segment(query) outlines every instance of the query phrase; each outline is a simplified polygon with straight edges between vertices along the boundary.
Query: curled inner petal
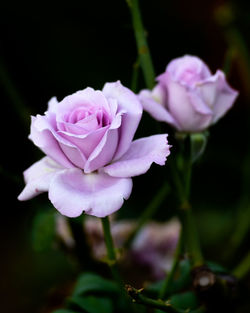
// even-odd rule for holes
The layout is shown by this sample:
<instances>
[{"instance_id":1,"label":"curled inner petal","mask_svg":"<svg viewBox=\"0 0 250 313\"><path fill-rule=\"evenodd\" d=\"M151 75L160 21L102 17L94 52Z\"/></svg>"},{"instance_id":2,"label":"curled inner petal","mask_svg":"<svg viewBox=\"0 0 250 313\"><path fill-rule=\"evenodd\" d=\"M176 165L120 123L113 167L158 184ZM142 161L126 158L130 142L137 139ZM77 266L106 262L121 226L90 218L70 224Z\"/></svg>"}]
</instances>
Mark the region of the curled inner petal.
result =
<instances>
[{"instance_id":1,"label":"curled inner petal","mask_svg":"<svg viewBox=\"0 0 250 313\"><path fill-rule=\"evenodd\" d=\"M174 60L170 62L168 66L166 71L170 74L173 80L188 86L190 86L209 77L211 73L209 69L205 63L199 58L194 56L186 55L183 57L181 57Z\"/></svg>"}]
</instances>

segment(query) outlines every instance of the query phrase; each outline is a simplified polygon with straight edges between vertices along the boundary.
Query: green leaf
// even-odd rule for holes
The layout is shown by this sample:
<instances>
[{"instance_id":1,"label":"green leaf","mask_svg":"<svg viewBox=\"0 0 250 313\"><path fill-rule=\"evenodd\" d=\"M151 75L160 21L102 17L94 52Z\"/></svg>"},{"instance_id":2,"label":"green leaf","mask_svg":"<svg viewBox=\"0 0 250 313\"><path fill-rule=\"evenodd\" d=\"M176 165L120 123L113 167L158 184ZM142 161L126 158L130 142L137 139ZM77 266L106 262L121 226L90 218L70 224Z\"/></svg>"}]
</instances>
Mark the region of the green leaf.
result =
<instances>
[{"instance_id":1,"label":"green leaf","mask_svg":"<svg viewBox=\"0 0 250 313\"><path fill-rule=\"evenodd\" d=\"M190 261L187 259L183 259L185 260L180 261L179 265L175 278L170 287L170 288L169 292L172 293L170 294L178 292L188 287L191 281L191 274L190 276L191 266Z\"/></svg>"},{"instance_id":2,"label":"green leaf","mask_svg":"<svg viewBox=\"0 0 250 313\"><path fill-rule=\"evenodd\" d=\"M32 233L31 234L32 246L35 251L39 252L44 251L51 248L55 238L55 214L53 210L46 210L38 212L33 221Z\"/></svg>"},{"instance_id":3,"label":"green leaf","mask_svg":"<svg viewBox=\"0 0 250 313\"><path fill-rule=\"evenodd\" d=\"M174 307L178 309L194 309L198 307L198 300L195 294L196 293L189 291L191 292L187 292L174 295L170 298L170 302L173 306Z\"/></svg>"},{"instance_id":4,"label":"green leaf","mask_svg":"<svg viewBox=\"0 0 250 313\"><path fill-rule=\"evenodd\" d=\"M207 142L208 133L206 132L202 132L204 133L194 133L190 135L191 141L191 159L192 163L196 162L201 156L205 150L205 149Z\"/></svg>"},{"instance_id":5,"label":"green leaf","mask_svg":"<svg viewBox=\"0 0 250 313\"><path fill-rule=\"evenodd\" d=\"M185 288L190 284L191 280L190 272L191 268L190 261L187 259L180 261L178 269L173 282L172 283L169 291L171 294L179 291L184 289ZM148 286L145 290L146 294L155 297L153 296L158 296L163 285L165 279L162 280L154 283Z\"/></svg>"},{"instance_id":6,"label":"green leaf","mask_svg":"<svg viewBox=\"0 0 250 313\"><path fill-rule=\"evenodd\" d=\"M83 273L79 278L76 284L73 294L73 296L77 296L82 295L88 293L96 293L100 292L106 294L106 293L117 294L118 290L117 285L113 282L103 278L100 276L96 274L92 273Z\"/></svg>"},{"instance_id":7,"label":"green leaf","mask_svg":"<svg viewBox=\"0 0 250 313\"><path fill-rule=\"evenodd\" d=\"M73 305L78 307L84 310L89 313L112 313L113 311L112 303L110 299L91 296L87 296L85 297L74 297L69 300L70 305Z\"/></svg>"},{"instance_id":8,"label":"green leaf","mask_svg":"<svg viewBox=\"0 0 250 313\"><path fill-rule=\"evenodd\" d=\"M211 270L215 273L229 273L229 270L228 270L221 265L210 261L206 261L206 263Z\"/></svg>"},{"instance_id":9,"label":"green leaf","mask_svg":"<svg viewBox=\"0 0 250 313\"><path fill-rule=\"evenodd\" d=\"M162 280L155 282L147 286L145 290L145 294L155 294L155 295L159 294L159 293L162 288L163 284L165 280L166 279L162 279Z\"/></svg>"}]
</instances>

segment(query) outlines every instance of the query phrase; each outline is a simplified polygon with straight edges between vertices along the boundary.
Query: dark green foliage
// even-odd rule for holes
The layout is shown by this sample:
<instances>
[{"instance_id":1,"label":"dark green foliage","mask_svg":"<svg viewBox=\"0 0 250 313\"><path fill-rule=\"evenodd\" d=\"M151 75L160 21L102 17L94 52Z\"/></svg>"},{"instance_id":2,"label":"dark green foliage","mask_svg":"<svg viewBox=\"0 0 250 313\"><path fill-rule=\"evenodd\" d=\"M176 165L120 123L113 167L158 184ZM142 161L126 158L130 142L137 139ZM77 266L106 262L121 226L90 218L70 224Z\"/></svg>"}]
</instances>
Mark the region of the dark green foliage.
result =
<instances>
[{"instance_id":1,"label":"dark green foliage","mask_svg":"<svg viewBox=\"0 0 250 313\"><path fill-rule=\"evenodd\" d=\"M110 295L118 293L117 292L117 287L115 283L106 279L105 279L98 275L93 273L84 273L78 278L73 294L73 296L78 296L86 294L95 293L110 294Z\"/></svg>"},{"instance_id":2,"label":"dark green foliage","mask_svg":"<svg viewBox=\"0 0 250 313\"><path fill-rule=\"evenodd\" d=\"M31 237L32 242L32 246L35 251L40 252L48 249L52 247L53 242L55 238L55 231L56 233L55 226L55 211L51 209L51 210L42 210L37 213L33 221L33 225Z\"/></svg>"},{"instance_id":3,"label":"dark green foliage","mask_svg":"<svg viewBox=\"0 0 250 313\"><path fill-rule=\"evenodd\" d=\"M67 310L65 310L65 313L75 312L100 313L113 313L113 303L115 303L114 299L117 298L118 289L115 283L106 279L105 279L98 275L93 273L85 273L80 275L77 281L71 297L67 299L66 304ZM54 312L52 313L64 313L64 310Z\"/></svg>"}]
</instances>

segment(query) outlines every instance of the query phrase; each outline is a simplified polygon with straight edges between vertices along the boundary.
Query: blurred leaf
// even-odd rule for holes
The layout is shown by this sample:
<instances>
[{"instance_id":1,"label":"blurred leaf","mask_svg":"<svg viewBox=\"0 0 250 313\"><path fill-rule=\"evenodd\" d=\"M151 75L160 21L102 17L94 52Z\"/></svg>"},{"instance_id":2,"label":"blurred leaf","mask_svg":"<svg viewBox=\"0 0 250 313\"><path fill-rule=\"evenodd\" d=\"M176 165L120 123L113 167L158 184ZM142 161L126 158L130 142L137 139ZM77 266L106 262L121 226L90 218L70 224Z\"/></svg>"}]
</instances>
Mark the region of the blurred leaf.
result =
<instances>
[{"instance_id":1,"label":"blurred leaf","mask_svg":"<svg viewBox=\"0 0 250 313\"><path fill-rule=\"evenodd\" d=\"M111 313L113 312L113 308L111 300L107 298L100 298L92 296L89 296L85 297L74 297L69 300L71 305L73 304L86 311L89 313Z\"/></svg>"},{"instance_id":2,"label":"blurred leaf","mask_svg":"<svg viewBox=\"0 0 250 313\"><path fill-rule=\"evenodd\" d=\"M194 309L198 307L198 300L194 292L189 291L184 293L174 295L170 298L170 302L175 308L182 309Z\"/></svg>"},{"instance_id":3,"label":"blurred leaf","mask_svg":"<svg viewBox=\"0 0 250 313\"><path fill-rule=\"evenodd\" d=\"M191 280L190 272L191 268L190 261L187 259L183 259L185 260L180 261L178 270L176 274L176 277L172 283L170 287L170 293L174 293L179 291L185 288L188 286ZM158 281L148 286L145 290L145 292L150 294L153 295L158 296L163 285L165 279Z\"/></svg>"},{"instance_id":4,"label":"blurred leaf","mask_svg":"<svg viewBox=\"0 0 250 313\"><path fill-rule=\"evenodd\" d=\"M215 273L227 273L230 271L228 270L219 264L209 261L206 261L206 263L211 270Z\"/></svg>"},{"instance_id":5,"label":"blurred leaf","mask_svg":"<svg viewBox=\"0 0 250 313\"><path fill-rule=\"evenodd\" d=\"M155 295L159 294L159 293L162 288L163 284L165 280L165 279L158 281L153 283L149 285L145 288L145 294L157 294Z\"/></svg>"},{"instance_id":6,"label":"blurred leaf","mask_svg":"<svg viewBox=\"0 0 250 313\"><path fill-rule=\"evenodd\" d=\"M79 278L76 284L73 294L73 296L76 296L92 292L97 293L95 292L110 293L117 293L117 287L115 283L106 279L105 279L98 275L93 273L83 273Z\"/></svg>"},{"instance_id":7,"label":"blurred leaf","mask_svg":"<svg viewBox=\"0 0 250 313\"><path fill-rule=\"evenodd\" d=\"M224 243L228 239L235 221L230 213L231 212L226 212L209 208L205 208L197 214L197 218L198 222L197 223L199 233L201 237L201 241L206 245L211 245L214 250L214 246Z\"/></svg>"},{"instance_id":8,"label":"blurred leaf","mask_svg":"<svg viewBox=\"0 0 250 313\"><path fill-rule=\"evenodd\" d=\"M48 249L52 247L52 244L55 238L55 214L53 210L46 210L44 211L40 211L35 217L33 222L32 233L32 245L35 251L43 251Z\"/></svg>"},{"instance_id":9,"label":"blurred leaf","mask_svg":"<svg viewBox=\"0 0 250 313\"><path fill-rule=\"evenodd\" d=\"M191 281L191 274L190 276L191 266L190 261L187 259L183 259L185 260L180 261L178 270L176 274L176 278L173 282L172 284L172 288L170 290L171 293L174 293L179 291L187 287Z\"/></svg>"}]
</instances>

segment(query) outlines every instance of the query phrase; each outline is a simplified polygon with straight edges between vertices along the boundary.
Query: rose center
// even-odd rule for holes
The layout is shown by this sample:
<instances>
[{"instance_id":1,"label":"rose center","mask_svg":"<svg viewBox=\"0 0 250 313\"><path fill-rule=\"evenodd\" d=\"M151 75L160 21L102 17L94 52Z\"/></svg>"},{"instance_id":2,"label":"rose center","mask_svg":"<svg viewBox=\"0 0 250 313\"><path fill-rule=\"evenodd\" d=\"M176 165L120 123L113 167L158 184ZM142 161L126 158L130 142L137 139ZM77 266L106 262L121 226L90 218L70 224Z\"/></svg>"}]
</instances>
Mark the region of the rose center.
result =
<instances>
[{"instance_id":1,"label":"rose center","mask_svg":"<svg viewBox=\"0 0 250 313\"><path fill-rule=\"evenodd\" d=\"M111 124L111 119L109 115L103 107L88 107L80 106L71 111L69 114L64 117L64 121L66 122L64 125L66 131L75 132L79 134L93 131L97 129L102 128Z\"/></svg>"}]
</instances>

